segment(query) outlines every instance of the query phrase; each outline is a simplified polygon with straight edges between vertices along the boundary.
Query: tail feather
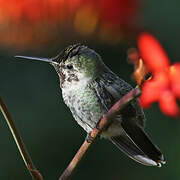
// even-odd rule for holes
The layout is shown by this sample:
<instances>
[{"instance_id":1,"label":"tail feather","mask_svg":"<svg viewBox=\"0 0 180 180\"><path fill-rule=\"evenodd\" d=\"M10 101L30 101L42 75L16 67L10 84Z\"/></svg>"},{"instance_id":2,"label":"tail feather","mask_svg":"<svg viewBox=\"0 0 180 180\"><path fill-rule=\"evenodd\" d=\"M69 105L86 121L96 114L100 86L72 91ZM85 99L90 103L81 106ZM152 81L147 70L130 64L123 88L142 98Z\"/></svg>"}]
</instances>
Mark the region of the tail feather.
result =
<instances>
[{"instance_id":1,"label":"tail feather","mask_svg":"<svg viewBox=\"0 0 180 180\"><path fill-rule=\"evenodd\" d=\"M129 137L124 135L119 136L111 137L111 139L112 143L116 145L119 149L131 158L136 161L144 165L151 166L158 166L158 163L148 157L143 153Z\"/></svg>"},{"instance_id":2,"label":"tail feather","mask_svg":"<svg viewBox=\"0 0 180 180\"><path fill-rule=\"evenodd\" d=\"M159 164L160 163L164 163L164 158L158 147L152 143L151 139L149 137L144 131L144 130L135 123L133 123L130 121L123 121L122 123L122 127L129 137L143 153L148 157Z\"/></svg>"}]
</instances>

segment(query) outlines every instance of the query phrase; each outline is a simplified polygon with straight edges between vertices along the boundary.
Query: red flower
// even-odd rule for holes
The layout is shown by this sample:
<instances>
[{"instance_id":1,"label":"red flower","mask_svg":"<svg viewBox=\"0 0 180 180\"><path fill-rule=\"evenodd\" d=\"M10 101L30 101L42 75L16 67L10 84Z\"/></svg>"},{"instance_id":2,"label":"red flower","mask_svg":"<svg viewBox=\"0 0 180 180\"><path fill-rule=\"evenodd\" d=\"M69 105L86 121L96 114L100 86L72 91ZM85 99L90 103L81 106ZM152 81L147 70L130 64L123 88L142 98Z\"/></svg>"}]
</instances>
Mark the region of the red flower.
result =
<instances>
[{"instance_id":1,"label":"red flower","mask_svg":"<svg viewBox=\"0 0 180 180\"><path fill-rule=\"evenodd\" d=\"M150 34L148 33L143 33L139 36L138 41L138 47L142 58L148 69L152 74L152 79L149 80L144 83L142 89L142 94L140 98L140 102L142 106L142 107L146 108L150 106L153 102L158 101L159 103L160 108L164 114L168 115L169 116L177 117L178 116L180 112L176 101L177 98L180 98L180 63L177 63L173 65L170 65L170 62L168 57L166 53L159 42Z\"/></svg>"}]
</instances>

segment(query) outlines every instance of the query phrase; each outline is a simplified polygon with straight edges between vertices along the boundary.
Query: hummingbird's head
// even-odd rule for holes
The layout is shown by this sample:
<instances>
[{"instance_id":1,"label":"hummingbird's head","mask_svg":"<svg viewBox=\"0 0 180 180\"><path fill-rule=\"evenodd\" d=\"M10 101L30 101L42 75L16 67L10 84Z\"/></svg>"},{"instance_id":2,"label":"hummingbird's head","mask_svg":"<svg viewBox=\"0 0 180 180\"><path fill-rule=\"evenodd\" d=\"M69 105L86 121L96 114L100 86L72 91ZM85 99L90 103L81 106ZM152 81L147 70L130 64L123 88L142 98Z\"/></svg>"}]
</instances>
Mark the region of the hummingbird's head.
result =
<instances>
[{"instance_id":1,"label":"hummingbird's head","mask_svg":"<svg viewBox=\"0 0 180 180\"><path fill-rule=\"evenodd\" d=\"M77 82L86 83L93 80L94 79L103 71L105 66L101 59L101 57L93 50L83 45L77 44L69 46L59 53L56 57L52 58L39 58L35 57L19 56L14 56L16 57L37 60L49 62L52 66L53 65L60 78L61 86L61 87L70 86L74 84L77 84Z\"/></svg>"},{"instance_id":2,"label":"hummingbird's head","mask_svg":"<svg viewBox=\"0 0 180 180\"><path fill-rule=\"evenodd\" d=\"M101 71L103 70L104 64L102 61L100 56L93 50L83 45L77 44L69 46L62 51L61 51L59 55L52 59L52 62L56 62L52 64L56 70L60 78L62 86L63 88L63 84L66 85L71 85L76 84L79 80L81 83L86 82L86 83L96 78Z\"/></svg>"}]
</instances>

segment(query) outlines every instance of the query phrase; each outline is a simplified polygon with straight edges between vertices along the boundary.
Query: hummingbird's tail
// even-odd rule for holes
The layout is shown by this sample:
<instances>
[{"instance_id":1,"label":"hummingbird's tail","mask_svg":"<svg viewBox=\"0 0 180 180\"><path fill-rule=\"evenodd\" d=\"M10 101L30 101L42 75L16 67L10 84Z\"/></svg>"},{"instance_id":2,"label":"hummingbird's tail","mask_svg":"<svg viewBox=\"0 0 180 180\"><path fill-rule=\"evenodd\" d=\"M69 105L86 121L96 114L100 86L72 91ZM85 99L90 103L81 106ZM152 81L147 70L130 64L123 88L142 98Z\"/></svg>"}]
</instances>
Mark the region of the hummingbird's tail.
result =
<instances>
[{"instance_id":1,"label":"hummingbird's tail","mask_svg":"<svg viewBox=\"0 0 180 180\"><path fill-rule=\"evenodd\" d=\"M165 163L164 158L162 154L158 148L152 143L150 139L145 133L142 128L139 127L138 131L137 128L136 130L137 132L134 134L133 139L126 133L128 132L125 132L121 135L112 137L110 139L112 142L114 144L123 152L129 156L129 157L138 162L144 165L151 166L156 166L160 167L162 166L160 165Z\"/></svg>"}]
</instances>

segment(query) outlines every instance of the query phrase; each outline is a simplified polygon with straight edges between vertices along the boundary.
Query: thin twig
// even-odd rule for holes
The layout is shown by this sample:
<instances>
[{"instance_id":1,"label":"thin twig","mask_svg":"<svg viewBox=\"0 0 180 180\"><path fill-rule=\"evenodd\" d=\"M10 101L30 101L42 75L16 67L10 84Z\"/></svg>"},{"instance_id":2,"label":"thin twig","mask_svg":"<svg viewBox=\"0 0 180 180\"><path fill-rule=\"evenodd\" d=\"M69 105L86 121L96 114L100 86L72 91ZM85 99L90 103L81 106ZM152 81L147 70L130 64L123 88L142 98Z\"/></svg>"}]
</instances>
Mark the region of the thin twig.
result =
<instances>
[{"instance_id":1,"label":"thin twig","mask_svg":"<svg viewBox=\"0 0 180 180\"><path fill-rule=\"evenodd\" d=\"M114 104L110 110L105 114L99 122L98 126L98 130L97 128L94 128L90 134L91 138L92 136L92 141L89 142L88 143L86 139L72 160L68 166L60 177L59 180L69 180L72 174L72 173L79 163L80 161L87 151L96 138L101 132L103 128L105 128L111 121L119 112L120 111L133 100L139 96L140 96L141 92L142 91L138 88L135 88L121 98L118 102Z\"/></svg>"},{"instance_id":2,"label":"thin twig","mask_svg":"<svg viewBox=\"0 0 180 180\"><path fill-rule=\"evenodd\" d=\"M31 158L23 141L12 117L9 112L8 109L3 100L1 96L0 98L0 110L1 110L4 117L12 134L18 148L24 162L31 175L33 179L38 180L43 180L43 179L40 173L36 168L33 163Z\"/></svg>"}]
</instances>

